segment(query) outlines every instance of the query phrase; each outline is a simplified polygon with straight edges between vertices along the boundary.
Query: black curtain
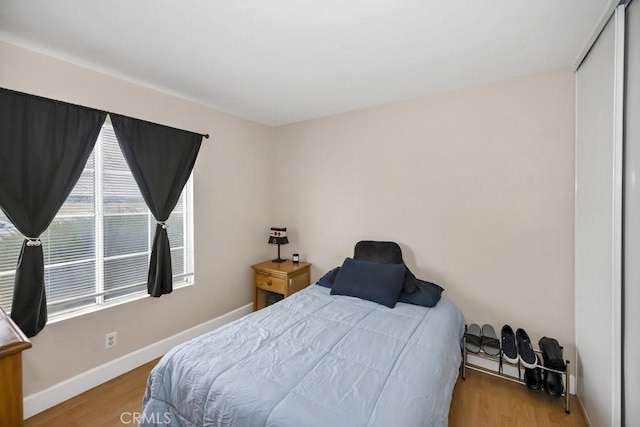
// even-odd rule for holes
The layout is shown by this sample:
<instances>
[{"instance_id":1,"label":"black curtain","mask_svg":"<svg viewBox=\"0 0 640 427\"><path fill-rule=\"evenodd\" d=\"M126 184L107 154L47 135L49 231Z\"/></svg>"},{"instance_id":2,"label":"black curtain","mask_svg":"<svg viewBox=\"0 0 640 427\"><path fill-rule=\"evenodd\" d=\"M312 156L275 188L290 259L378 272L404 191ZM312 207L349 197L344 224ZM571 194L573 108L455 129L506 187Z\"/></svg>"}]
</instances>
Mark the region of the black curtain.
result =
<instances>
[{"instance_id":1,"label":"black curtain","mask_svg":"<svg viewBox=\"0 0 640 427\"><path fill-rule=\"evenodd\" d=\"M148 207L158 223L156 229L152 248L148 278L148 293L155 297L172 292L172 275L170 246L165 223L178 202L181 192L189 177L201 145L202 135L110 113L112 124L124 156Z\"/></svg>"},{"instance_id":2,"label":"black curtain","mask_svg":"<svg viewBox=\"0 0 640 427\"><path fill-rule=\"evenodd\" d=\"M0 207L15 226L25 237L17 265L11 313L11 317L28 337L35 336L47 323L46 298L44 284L44 264L42 247L39 237L47 228L77 182L92 151L106 116L104 112L0 88Z\"/></svg>"}]
</instances>

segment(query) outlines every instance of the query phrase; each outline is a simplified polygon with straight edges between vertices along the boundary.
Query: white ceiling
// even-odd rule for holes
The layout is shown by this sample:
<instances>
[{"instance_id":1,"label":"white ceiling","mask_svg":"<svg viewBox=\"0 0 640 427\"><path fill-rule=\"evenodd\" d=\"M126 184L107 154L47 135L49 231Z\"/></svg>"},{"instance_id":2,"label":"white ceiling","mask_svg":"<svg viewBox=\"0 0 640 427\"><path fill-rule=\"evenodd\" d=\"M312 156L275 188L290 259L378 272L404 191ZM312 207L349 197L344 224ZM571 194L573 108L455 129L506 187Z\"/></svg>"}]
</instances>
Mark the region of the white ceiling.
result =
<instances>
[{"instance_id":1,"label":"white ceiling","mask_svg":"<svg viewBox=\"0 0 640 427\"><path fill-rule=\"evenodd\" d=\"M269 125L279 125L568 66L576 59L606 5L604 0L256 0L0 0L0 40L54 56L73 63L211 106L235 115Z\"/></svg>"}]
</instances>

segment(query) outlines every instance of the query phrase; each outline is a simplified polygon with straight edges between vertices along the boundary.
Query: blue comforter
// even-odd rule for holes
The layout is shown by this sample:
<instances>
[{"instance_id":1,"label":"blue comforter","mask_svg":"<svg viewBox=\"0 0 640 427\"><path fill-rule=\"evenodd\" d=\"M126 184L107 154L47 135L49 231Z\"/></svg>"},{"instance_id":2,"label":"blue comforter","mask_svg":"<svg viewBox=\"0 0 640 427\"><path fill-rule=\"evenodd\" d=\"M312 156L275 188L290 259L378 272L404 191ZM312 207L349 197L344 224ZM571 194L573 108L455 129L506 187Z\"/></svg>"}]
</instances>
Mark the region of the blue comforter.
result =
<instances>
[{"instance_id":1,"label":"blue comforter","mask_svg":"<svg viewBox=\"0 0 640 427\"><path fill-rule=\"evenodd\" d=\"M459 310L444 297L433 309L399 302L394 309L352 297L329 295L329 289L313 285L282 301L181 345L166 354L149 375L140 425L203 426L331 426L446 426L453 389L461 361L460 342L465 322Z\"/></svg>"}]
</instances>

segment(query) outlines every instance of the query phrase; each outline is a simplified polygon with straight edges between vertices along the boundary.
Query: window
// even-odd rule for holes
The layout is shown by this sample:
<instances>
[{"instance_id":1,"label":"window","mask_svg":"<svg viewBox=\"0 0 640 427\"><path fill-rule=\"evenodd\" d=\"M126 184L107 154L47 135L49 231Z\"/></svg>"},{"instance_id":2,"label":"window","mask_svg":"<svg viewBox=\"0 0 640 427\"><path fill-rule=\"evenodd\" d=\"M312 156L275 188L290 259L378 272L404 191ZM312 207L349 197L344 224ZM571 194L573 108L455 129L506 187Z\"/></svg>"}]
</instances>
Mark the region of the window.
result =
<instances>
[{"instance_id":1,"label":"window","mask_svg":"<svg viewBox=\"0 0 640 427\"><path fill-rule=\"evenodd\" d=\"M77 184L51 224L42 236L45 270L45 287L50 318L87 308L125 300L145 294L151 246L156 228L156 221L149 211L121 152L112 126L105 122L93 151ZM193 283L192 183L191 178L185 187L178 203L167 222L173 272L174 287ZM16 265L24 238L0 210L0 306L10 313Z\"/></svg>"}]
</instances>

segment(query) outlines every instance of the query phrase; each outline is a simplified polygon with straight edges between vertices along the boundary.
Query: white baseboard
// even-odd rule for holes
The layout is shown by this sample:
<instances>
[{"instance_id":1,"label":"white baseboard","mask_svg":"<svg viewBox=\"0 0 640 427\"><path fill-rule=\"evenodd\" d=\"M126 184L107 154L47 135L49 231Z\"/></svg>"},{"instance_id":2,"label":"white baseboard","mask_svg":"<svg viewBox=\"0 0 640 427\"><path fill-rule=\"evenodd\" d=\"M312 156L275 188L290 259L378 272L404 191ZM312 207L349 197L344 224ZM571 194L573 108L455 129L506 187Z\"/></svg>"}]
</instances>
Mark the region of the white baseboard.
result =
<instances>
[{"instance_id":1,"label":"white baseboard","mask_svg":"<svg viewBox=\"0 0 640 427\"><path fill-rule=\"evenodd\" d=\"M498 371L499 365L497 361L490 360L476 356L472 354L467 354L468 362L483 368L489 369L493 371ZM503 372L508 375L518 377L518 370L516 366L510 365L505 363L503 366ZM576 395L576 378L574 375L570 375L570 394ZM524 367L523 372L524 374Z\"/></svg>"},{"instance_id":2,"label":"white baseboard","mask_svg":"<svg viewBox=\"0 0 640 427\"><path fill-rule=\"evenodd\" d=\"M580 410L584 416L588 427L592 427L593 425L591 422L587 413L585 410L585 408L581 398L580 395L575 396L577 397L578 405L580 406Z\"/></svg>"},{"instance_id":3,"label":"white baseboard","mask_svg":"<svg viewBox=\"0 0 640 427\"><path fill-rule=\"evenodd\" d=\"M121 375L155 359L163 355L173 347L242 317L253 310L253 302L216 318L186 330L182 332L101 365L70 378L41 391L26 396L23 401L24 407L24 419L28 418Z\"/></svg>"}]
</instances>

